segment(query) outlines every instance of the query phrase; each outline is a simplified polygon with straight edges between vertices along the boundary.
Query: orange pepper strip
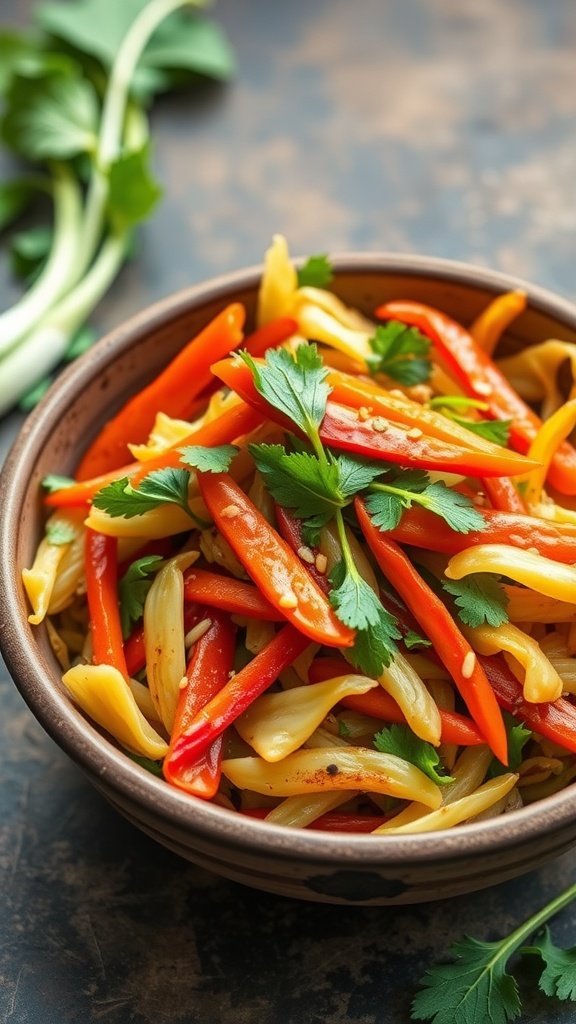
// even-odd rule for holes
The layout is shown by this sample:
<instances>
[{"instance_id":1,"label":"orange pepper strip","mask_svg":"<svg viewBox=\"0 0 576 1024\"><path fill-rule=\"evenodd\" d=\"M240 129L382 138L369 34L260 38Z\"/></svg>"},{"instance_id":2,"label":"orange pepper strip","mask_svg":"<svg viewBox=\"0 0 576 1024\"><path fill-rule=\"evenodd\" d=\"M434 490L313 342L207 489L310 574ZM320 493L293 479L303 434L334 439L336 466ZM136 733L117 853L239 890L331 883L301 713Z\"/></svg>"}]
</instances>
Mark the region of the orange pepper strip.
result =
<instances>
[{"instance_id":1,"label":"orange pepper strip","mask_svg":"<svg viewBox=\"0 0 576 1024\"><path fill-rule=\"evenodd\" d=\"M440 470L477 476L505 476L523 474L539 464L504 448L482 441L482 447L465 446L427 434L425 429L407 430L405 423L396 424L381 416L362 418L355 409L329 399L319 431L320 441L338 450L351 451L369 458L378 458L411 467ZM258 392L250 368L238 360L224 359L213 366L213 372L243 399L275 422L297 432L286 416L272 407Z\"/></svg>"},{"instance_id":2,"label":"orange pepper strip","mask_svg":"<svg viewBox=\"0 0 576 1024\"><path fill-rule=\"evenodd\" d=\"M526 506L519 492L511 479L504 477L500 478L485 478L481 479L481 484L489 499L493 508L504 512L526 514Z\"/></svg>"},{"instance_id":3,"label":"orange pepper strip","mask_svg":"<svg viewBox=\"0 0 576 1024\"><path fill-rule=\"evenodd\" d=\"M503 764L507 764L507 738L504 723L493 691L475 653L443 603L425 582L399 546L374 526L362 501L356 498L355 507L363 534L385 576L389 579L435 647L437 653L450 673L472 716L493 752Z\"/></svg>"},{"instance_id":4,"label":"orange pepper strip","mask_svg":"<svg viewBox=\"0 0 576 1024\"><path fill-rule=\"evenodd\" d=\"M187 666L186 683L180 694L168 752L163 763L163 773L166 780L176 787L204 799L211 799L217 791L220 782L223 738L221 734L194 760L174 762L172 756L175 745L184 731L202 709L229 681L234 664L235 646L235 628L227 614L216 611L210 611L211 624L207 631L197 640Z\"/></svg>"},{"instance_id":5,"label":"orange pepper strip","mask_svg":"<svg viewBox=\"0 0 576 1024\"><path fill-rule=\"evenodd\" d=\"M259 328L246 338L243 348L254 357L263 356L268 349L277 347L297 332L298 328L297 321L289 317L280 317L266 324Z\"/></svg>"},{"instance_id":6,"label":"orange pepper strip","mask_svg":"<svg viewBox=\"0 0 576 1024\"><path fill-rule=\"evenodd\" d=\"M91 529L87 529L85 547L85 569L87 598L89 611L94 665L104 664L115 667L127 680L128 674L124 652L117 588L117 539L105 536Z\"/></svg>"},{"instance_id":7,"label":"orange pepper strip","mask_svg":"<svg viewBox=\"0 0 576 1024\"><path fill-rule=\"evenodd\" d=\"M259 511L242 489L229 475L198 472L197 477L202 498L217 528L228 542L239 560L268 601L276 608L299 630L314 641L334 647L351 647L356 633L338 619L327 598L310 576L299 558Z\"/></svg>"},{"instance_id":8,"label":"orange pepper strip","mask_svg":"<svg viewBox=\"0 0 576 1024\"><path fill-rule=\"evenodd\" d=\"M416 327L431 339L440 357L444 361L467 395L486 401L493 419L511 419L510 434L511 444L520 452L527 453L543 422L520 397L486 352L476 343L468 331L458 323L438 310L417 302L407 301L393 301L380 306L375 312L379 318L397 320ZM562 441L555 454L548 474L549 481L561 494L576 495L576 450L568 441Z\"/></svg>"},{"instance_id":9,"label":"orange pepper strip","mask_svg":"<svg viewBox=\"0 0 576 1024\"><path fill-rule=\"evenodd\" d=\"M210 608L218 608L234 614L267 621L279 621L284 619L285 615L270 604L257 588L247 582L198 568L194 566L184 573L184 596L186 601L195 601L205 604Z\"/></svg>"},{"instance_id":10,"label":"orange pepper strip","mask_svg":"<svg viewBox=\"0 0 576 1024\"><path fill-rule=\"evenodd\" d=\"M242 342L245 311L241 303L233 303L216 316L200 333L187 344L155 379L131 398L105 426L83 456L77 471L77 479L84 480L103 474L122 465L126 454L126 443L145 443L153 426L156 415L160 410L172 417L186 418L194 400L212 380L210 365L213 360L229 353Z\"/></svg>"},{"instance_id":11,"label":"orange pepper strip","mask_svg":"<svg viewBox=\"0 0 576 1024\"><path fill-rule=\"evenodd\" d=\"M371 690L364 694L351 694L341 698L339 703L348 708L388 722L406 724L406 719L397 702L385 691L379 687ZM439 708L441 723L441 742L472 746L485 744L485 738L471 719L458 713ZM345 674L351 667L342 659L323 657L313 660L308 675L311 683L319 682Z\"/></svg>"},{"instance_id":12,"label":"orange pepper strip","mask_svg":"<svg viewBox=\"0 0 576 1024\"><path fill-rule=\"evenodd\" d=\"M217 419L193 432L154 458L146 461L136 461L107 473L53 492L45 497L45 504L51 507L67 507L87 504L101 488L118 479L128 477L133 487L137 487L141 480L154 470L170 467L181 467L180 456L180 449L188 445L199 445L210 447L231 442L254 429L262 422L263 416L243 402L222 413Z\"/></svg>"}]
</instances>

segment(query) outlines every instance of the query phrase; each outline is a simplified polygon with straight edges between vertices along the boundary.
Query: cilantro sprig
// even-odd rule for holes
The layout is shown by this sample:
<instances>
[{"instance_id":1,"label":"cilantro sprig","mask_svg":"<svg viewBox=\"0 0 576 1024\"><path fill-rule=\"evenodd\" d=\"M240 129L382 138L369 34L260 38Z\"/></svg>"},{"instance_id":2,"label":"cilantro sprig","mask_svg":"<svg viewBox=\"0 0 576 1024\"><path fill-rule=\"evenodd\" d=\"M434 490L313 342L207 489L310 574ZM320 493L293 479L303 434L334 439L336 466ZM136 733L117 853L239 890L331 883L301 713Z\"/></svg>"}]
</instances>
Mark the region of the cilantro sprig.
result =
<instances>
[{"instance_id":1,"label":"cilantro sprig","mask_svg":"<svg viewBox=\"0 0 576 1024\"><path fill-rule=\"evenodd\" d=\"M508 444L511 420L473 419L459 415L462 410L474 409L480 411L487 411L489 407L487 403L480 400L470 398L466 396L450 395L432 397L427 403L430 408L437 409L448 418L488 441L504 447Z\"/></svg>"},{"instance_id":2,"label":"cilantro sprig","mask_svg":"<svg viewBox=\"0 0 576 1024\"><path fill-rule=\"evenodd\" d=\"M133 625L140 620L143 614L145 600L153 581L153 577L163 560L160 555L147 555L135 560L118 582L118 591L122 632L125 639L129 636Z\"/></svg>"},{"instance_id":3,"label":"cilantro sprig","mask_svg":"<svg viewBox=\"0 0 576 1024\"><path fill-rule=\"evenodd\" d=\"M400 521L403 510L416 504L443 518L454 531L462 533L484 530L485 521L469 497L448 487L441 481L431 483L429 475L425 471L411 469L389 472L384 480L370 484L370 492L365 501L374 525L383 531L394 529Z\"/></svg>"},{"instance_id":4,"label":"cilantro sprig","mask_svg":"<svg viewBox=\"0 0 576 1024\"><path fill-rule=\"evenodd\" d=\"M373 740L375 748L380 752L392 754L416 766L434 782L438 785L445 785L453 781L452 777L446 774L440 756L434 746L415 735L409 726L401 724L392 724L374 735Z\"/></svg>"},{"instance_id":5,"label":"cilantro sprig","mask_svg":"<svg viewBox=\"0 0 576 1024\"><path fill-rule=\"evenodd\" d=\"M164 504L173 504L183 509L200 529L206 529L209 524L196 515L190 507L188 497L190 474L186 469L165 468L150 472L141 482L137 488L133 488L128 477L121 478L100 489L93 498L93 504L96 508L104 511L114 518L122 517L128 519L142 515Z\"/></svg>"},{"instance_id":6,"label":"cilantro sprig","mask_svg":"<svg viewBox=\"0 0 576 1024\"><path fill-rule=\"evenodd\" d=\"M299 287L307 287L326 288L332 283L333 277L333 269L329 258L327 254L319 254L309 257L297 271L297 281Z\"/></svg>"},{"instance_id":7,"label":"cilantro sprig","mask_svg":"<svg viewBox=\"0 0 576 1024\"><path fill-rule=\"evenodd\" d=\"M408 326L398 321L391 320L385 324L377 326L375 335L369 341L373 354L368 356L366 362L372 375L383 374L406 386L412 386L427 381L430 376L432 364L428 358L431 342L417 328Z\"/></svg>"},{"instance_id":8,"label":"cilantro sprig","mask_svg":"<svg viewBox=\"0 0 576 1024\"><path fill-rule=\"evenodd\" d=\"M497 627L509 621L507 610L508 598L497 577L492 574L479 572L471 574L460 580L444 580L442 584L445 591L454 597L460 619L467 625L471 627L477 627L486 624L493 627Z\"/></svg>"},{"instance_id":9,"label":"cilantro sprig","mask_svg":"<svg viewBox=\"0 0 576 1024\"><path fill-rule=\"evenodd\" d=\"M553 941L546 923L576 898L576 884L572 884L508 935L496 941L485 941L467 936L450 947L453 961L431 966L420 981L420 989L412 1002L411 1019L438 1024L507 1024L521 1016L522 1008L519 987L514 976L506 970L508 963L515 953L525 957L539 956L544 966L539 982L540 990L548 996L576 1001L576 947L561 949ZM533 936L532 945L524 945Z\"/></svg>"}]
</instances>

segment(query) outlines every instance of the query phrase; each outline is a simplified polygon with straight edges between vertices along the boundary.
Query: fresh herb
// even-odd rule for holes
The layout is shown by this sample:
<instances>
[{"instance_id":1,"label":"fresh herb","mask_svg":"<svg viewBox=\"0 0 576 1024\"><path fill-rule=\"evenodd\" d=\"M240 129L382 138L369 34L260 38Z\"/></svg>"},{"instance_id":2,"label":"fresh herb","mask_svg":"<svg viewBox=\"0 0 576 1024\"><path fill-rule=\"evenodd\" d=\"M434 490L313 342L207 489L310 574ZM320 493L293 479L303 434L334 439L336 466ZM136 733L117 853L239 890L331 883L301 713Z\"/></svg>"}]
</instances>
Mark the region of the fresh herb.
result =
<instances>
[{"instance_id":1,"label":"fresh herb","mask_svg":"<svg viewBox=\"0 0 576 1024\"><path fill-rule=\"evenodd\" d=\"M61 489L73 486L76 482L74 479L56 474L49 474L42 479L42 487L49 493L53 493Z\"/></svg>"},{"instance_id":2,"label":"fresh herb","mask_svg":"<svg viewBox=\"0 0 576 1024\"><path fill-rule=\"evenodd\" d=\"M126 750L125 752L131 760L152 774L160 778L163 778L162 762L153 760Z\"/></svg>"},{"instance_id":3,"label":"fresh herb","mask_svg":"<svg viewBox=\"0 0 576 1024\"><path fill-rule=\"evenodd\" d=\"M55 546L61 546L70 544L77 538L77 531L71 523L56 519L51 521L49 520L46 524L45 532L48 543Z\"/></svg>"},{"instance_id":4,"label":"fresh herb","mask_svg":"<svg viewBox=\"0 0 576 1024\"><path fill-rule=\"evenodd\" d=\"M546 995L576 1001L576 946L566 950L556 947L547 928L542 929L546 922L576 898L576 883L547 904L507 936L499 940L489 942L466 937L461 941L453 943L450 950L455 958L453 962L435 965L429 968L420 982L421 988L413 1000L411 1016L413 1020L422 1020L440 1024L506 1024L520 1017L522 1010L520 995L516 979L506 971L507 963L516 952L523 956L539 956L545 965L539 981L539 987ZM534 935L532 946L522 945Z\"/></svg>"},{"instance_id":5,"label":"fresh herb","mask_svg":"<svg viewBox=\"0 0 576 1024\"><path fill-rule=\"evenodd\" d=\"M53 206L52 227L37 224L16 239L12 247L15 269L30 285L26 294L0 316L0 416L24 395L28 409L45 387L44 380L64 358L74 358L79 352L70 342L111 284L132 248L135 227L150 215L162 192L152 173L150 138L147 109L156 95L173 87L195 82L200 74L224 81L233 73L233 59L219 27L199 13L182 9L204 7L204 0L80 0L76 3L44 3L39 7L31 34L0 33L1 140L21 159L40 169L37 175L28 171L0 188L0 227L12 224L41 195L49 197Z\"/></svg>"},{"instance_id":6,"label":"fresh herb","mask_svg":"<svg viewBox=\"0 0 576 1024\"><path fill-rule=\"evenodd\" d=\"M508 764L504 765L494 756L487 772L487 778L493 778L508 772L515 772L521 764L523 757L523 748L532 737L532 731L526 728L523 723L519 723L511 714L504 712L503 717L507 734Z\"/></svg>"},{"instance_id":7,"label":"fresh herb","mask_svg":"<svg viewBox=\"0 0 576 1024\"><path fill-rule=\"evenodd\" d=\"M331 283L333 279L333 269L327 254L322 254L309 257L297 272L298 287L306 287L327 288Z\"/></svg>"},{"instance_id":8,"label":"fresh herb","mask_svg":"<svg viewBox=\"0 0 576 1024\"><path fill-rule=\"evenodd\" d=\"M424 470L389 470L388 479L370 485L370 492L365 501L374 525L384 532L395 528L400 521L403 510L416 504L443 518L454 531L462 533L483 530L486 524L483 518L469 497L448 487L441 481L430 483L430 478Z\"/></svg>"},{"instance_id":9,"label":"fresh herb","mask_svg":"<svg viewBox=\"0 0 576 1024\"><path fill-rule=\"evenodd\" d=\"M128 477L117 480L99 490L94 496L93 505L114 518L122 517L128 519L142 515L164 504L175 504L184 510L193 520L199 528L204 529L209 525L198 518L189 506L188 493L190 473L185 469L165 468L150 472L141 482L138 488L132 488Z\"/></svg>"},{"instance_id":10,"label":"fresh herb","mask_svg":"<svg viewBox=\"0 0 576 1024\"><path fill-rule=\"evenodd\" d=\"M432 744L423 740L414 734L408 725L393 724L375 734L373 740L375 748L382 753L392 754L416 766L438 785L444 785L453 781L452 777L446 775L442 766L440 756ZM436 770L441 766L441 771Z\"/></svg>"},{"instance_id":11,"label":"fresh herb","mask_svg":"<svg viewBox=\"0 0 576 1024\"><path fill-rule=\"evenodd\" d=\"M356 667L373 677L380 677L383 667L390 664L396 650L395 641L401 638L396 619L386 611L374 592L358 571L339 519L337 521L344 558L333 569L329 577L333 588L330 592L330 601L341 621L357 631L354 646L344 651L345 657Z\"/></svg>"},{"instance_id":12,"label":"fresh herb","mask_svg":"<svg viewBox=\"0 0 576 1024\"><path fill-rule=\"evenodd\" d=\"M422 637L414 631L408 629L403 638L404 644L408 650L413 650L414 648L419 646L428 647L432 646L432 642L429 639Z\"/></svg>"},{"instance_id":13,"label":"fresh herb","mask_svg":"<svg viewBox=\"0 0 576 1024\"><path fill-rule=\"evenodd\" d=\"M350 738L351 734L351 730L345 721L341 719L338 719L338 733L339 737L346 739Z\"/></svg>"},{"instance_id":14,"label":"fresh herb","mask_svg":"<svg viewBox=\"0 0 576 1024\"><path fill-rule=\"evenodd\" d=\"M295 356L283 348L268 350L264 364L257 364L247 352L241 350L239 354L251 369L258 392L275 408L291 420L309 439L318 455L322 449L318 429L325 413L327 400L331 389L326 381L329 370L324 364L315 344L303 344L298 346Z\"/></svg>"},{"instance_id":15,"label":"fresh herb","mask_svg":"<svg viewBox=\"0 0 576 1024\"><path fill-rule=\"evenodd\" d=\"M484 419L474 420L460 416L453 410L474 409L481 411L487 411L489 407L486 402L470 398L466 396L449 395L445 396L435 396L426 403L431 409L439 409L442 413L455 422L491 442L505 447L509 441L510 420L496 420Z\"/></svg>"},{"instance_id":16,"label":"fresh herb","mask_svg":"<svg viewBox=\"0 0 576 1024\"><path fill-rule=\"evenodd\" d=\"M412 386L427 381L431 372L431 362L427 357L432 343L417 329L393 320L383 325L378 325L374 337L369 340L374 355L368 357L366 361L372 375L383 374L406 386Z\"/></svg>"},{"instance_id":17,"label":"fresh herb","mask_svg":"<svg viewBox=\"0 0 576 1024\"><path fill-rule=\"evenodd\" d=\"M181 457L180 461L186 465L203 472L222 473L227 472L231 463L238 451L236 446L228 444L210 448L202 446L188 446L178 449Z\"/></svg>"},{"instance_id":18,"label":"fresh herb","mask_svg":"<svg viewBox=\"0 0 576 1024\"><path fill-rule=\"evenodd\" d=\"M153 581L152 577L162 561L161 555L148 555L135 560L118 582L118 590L122 631L125 640L130 634L133 625L140 620L143 614L145 600Z\"/></svg>"},{"instance_id":19,"label":"fresh herb","mask_svg":"<svg viewBox=\"0 0 576 1024\"><path fill-rule=\"evenodd\" d=\"M467 625L471 627L477 627L486 624L493 627L498 627L508 621L507 607L508 603L508 598L504 590L494 575L480 572L471 574L461 580L445 580L442 585L445 591L454 596L460 619Z\"/></svg>"}]
</instances>

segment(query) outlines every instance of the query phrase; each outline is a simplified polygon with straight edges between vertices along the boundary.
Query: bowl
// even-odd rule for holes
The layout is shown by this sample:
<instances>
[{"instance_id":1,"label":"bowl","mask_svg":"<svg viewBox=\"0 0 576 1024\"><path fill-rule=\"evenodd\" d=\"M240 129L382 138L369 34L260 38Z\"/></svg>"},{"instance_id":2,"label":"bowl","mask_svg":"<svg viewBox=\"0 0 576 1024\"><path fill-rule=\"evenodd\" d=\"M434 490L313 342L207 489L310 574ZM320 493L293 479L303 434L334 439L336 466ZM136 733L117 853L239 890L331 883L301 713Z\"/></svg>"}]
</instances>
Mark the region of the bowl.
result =
<instances>
[{"instance_id":1,"label":"bowl","mask_svg":"<svg viewBox=\"0 0 576 1024\"><path fill-rule=\"evenodd\" d=\"M231 300L245 302L249 317L253 314L262 267L253 267L186 290L151 307L112 332L63 372L25 423L7 459L0 480L0 606L2 610L1 646L9 671L27 704L46 731L86 774L98 791L133 824L182 857L232 880L281 895L324 902L393 905L444 899L505 881L562 854L576 842L576 788L572 786L555 795L501 817L438 833L397 836L348 835L284 828L239 815L213 804L193 800L135 764L77 709L66 694L44 628L31 628L20 575L22 567L31 563L43 526L39 483L47 473L72 474L83 449L105 421L132 393L144 385L206 322ZM370 313L376 305L392 297L414 298L435 305L464 322L470 322L494 295L513 288L525 289L529 305L508 333L515 344L524 345L553 336L576 343L576 309L564 299L496 272L438 259L370 253L334 257L336 292L349 304Z\"/></svg>"}]
</instances>

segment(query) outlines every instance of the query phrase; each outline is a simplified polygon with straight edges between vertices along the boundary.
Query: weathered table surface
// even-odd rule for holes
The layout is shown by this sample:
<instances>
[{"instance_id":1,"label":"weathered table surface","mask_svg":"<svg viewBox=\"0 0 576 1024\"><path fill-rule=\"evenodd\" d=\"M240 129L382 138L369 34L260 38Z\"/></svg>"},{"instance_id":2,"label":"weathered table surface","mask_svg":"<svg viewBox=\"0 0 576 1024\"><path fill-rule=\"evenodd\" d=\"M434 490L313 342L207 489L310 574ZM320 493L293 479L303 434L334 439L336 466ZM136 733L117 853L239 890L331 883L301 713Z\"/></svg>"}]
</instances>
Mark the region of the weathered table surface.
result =
<instances>
[{"instance_id":1,"label":"weathered table surface","mask_svg":"<svg viewBox=\"0 0 576 1024\"><path fill-rule=\"evenodd\" d=\"M214 13L228 30L239 60L236 84L160 102L154 111L155 161L167 193L153 220L140 234L137 257L104 300L92 321L102 332L157 298L216 273L259 261L274 231L286 233L295 254L352 249L412 251L474 261L528 278L576 298L576 61L576 13L572 0L486 0L462 4L456 0L381 0L274 3L258 0L220 0ZM466 932L488 938L505 932L576 877L576 853L524 878L448 904L393 910L300 904L228 883L186 864L141 835L112 811L37 725L2 669L0 759L0 1021L15 1024L234 1022L241 1024L406 1023L414 986L435 953ZM540 999L533 980L523 978L527 1022L573 1022L574 1006ZM32 0L1 0L0 18L4 26L29 19ZM567 945L576 942L576 908L557 919L556 933ZM23 419L14 413L0 427L0 455L5 451ZM6 303L17 291L2 263L0 287Z\"/></svg>"}]
</instances>

